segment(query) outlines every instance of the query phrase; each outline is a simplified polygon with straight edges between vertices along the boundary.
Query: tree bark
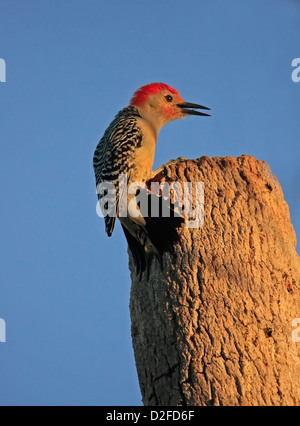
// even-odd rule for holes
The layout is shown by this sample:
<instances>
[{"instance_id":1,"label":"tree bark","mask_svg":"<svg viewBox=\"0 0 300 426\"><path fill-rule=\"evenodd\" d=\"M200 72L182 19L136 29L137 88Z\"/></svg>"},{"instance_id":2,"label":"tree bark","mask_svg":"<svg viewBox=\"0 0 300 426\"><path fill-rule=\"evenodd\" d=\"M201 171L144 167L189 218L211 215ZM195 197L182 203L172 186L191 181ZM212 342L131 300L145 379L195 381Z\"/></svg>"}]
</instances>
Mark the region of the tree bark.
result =
<instances>
[{"instance_id":1,"label":"tree bark","mask_svg":"<svg viewBox=\"0 0 300 426\"><path fill-rule=\"evenodd\" d=\"M179 229L180 241L175 247L175 255L165 254L163 272L156 260L151 267L149 281L145 275L141 281L137 278L131 255L130 262L132 282L130 306L132 325L132 337L137 369L144 405L253 406L269 406L300 405L300 344L291 337L296 325L291 322L300 316L300 262L296 250L296 237L290 219L288 206L283 197L281 187L266 163L249 156L239 158L213 158L205 157L195 160L189 160L170 166L167 178L160 174L156 181L203 182L205 190L204 223L200 229Z\"/></svg>"}]
</instances>

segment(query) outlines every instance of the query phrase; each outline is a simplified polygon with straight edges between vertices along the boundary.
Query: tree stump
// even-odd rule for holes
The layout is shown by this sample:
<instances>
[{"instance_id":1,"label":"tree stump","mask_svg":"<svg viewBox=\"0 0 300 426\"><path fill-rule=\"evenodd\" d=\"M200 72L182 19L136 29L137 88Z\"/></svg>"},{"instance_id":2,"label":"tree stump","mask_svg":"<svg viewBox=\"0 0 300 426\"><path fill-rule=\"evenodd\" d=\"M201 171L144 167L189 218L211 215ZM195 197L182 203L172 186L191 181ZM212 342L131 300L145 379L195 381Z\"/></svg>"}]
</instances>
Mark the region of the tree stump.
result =
<instances>
[{"instance_id":1,"label":"tree stump","mask_svg":"<svg viewBox=\"0 0 300 426\"><path fill-rule=\"evenodd\" d=\"M300 316L300 261L295 249L296 237L290 220L289 209L283 197L281 187L266 163L249 156L216 158L202 157L196 160L188 160L169 166L168 181L191 182L204 182L205 193L204 224L200 229L179 229L180 241L175 247L175 255L165 254L163 272L155 261L151 267L149 281L144 273L141 281L137 278L131 255L130 262L132 282L130 306L132 325L132 338L140 386L144 405L189 406L275 406L300 405L300 345L291 336L295 328L291 322ZM161 174L158 178L162 181L166 178Z\"/></svg>"}]
</instances>

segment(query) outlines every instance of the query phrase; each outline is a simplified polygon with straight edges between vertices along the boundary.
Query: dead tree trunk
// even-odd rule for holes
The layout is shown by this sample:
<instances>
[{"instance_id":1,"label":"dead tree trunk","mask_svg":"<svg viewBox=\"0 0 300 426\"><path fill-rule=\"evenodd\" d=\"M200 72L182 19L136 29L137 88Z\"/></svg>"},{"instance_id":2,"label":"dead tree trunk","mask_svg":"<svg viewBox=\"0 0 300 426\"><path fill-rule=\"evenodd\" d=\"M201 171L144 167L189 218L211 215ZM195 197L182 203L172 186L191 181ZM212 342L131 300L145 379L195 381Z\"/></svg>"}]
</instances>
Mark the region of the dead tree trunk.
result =
<instances>
[{"instance_id":1,"label":"dead tree trunk","mask_svg":"<svg viewBox=\"0 0 300 426\"><path fill-rule=\"evenodd\" d=\"M131 313L133 346L144 405L254 406L300 405L300 343L291 337L297 335L297 322L292 325L292 321L300 316L300 264L296 249L296 237L290 220L289 211L279 184L266 163L247 156L236 158L202 158L175 164L169 169L168 180L183 182L204 182L205 190L204 225L199 229L180 229L180 242L176 247L176 256L164 255L164 272L155 262L151 268L149 282L145 276L141 282L135 274L131 258L132 287L130 307Z\"/></svg>"}]
</instances>

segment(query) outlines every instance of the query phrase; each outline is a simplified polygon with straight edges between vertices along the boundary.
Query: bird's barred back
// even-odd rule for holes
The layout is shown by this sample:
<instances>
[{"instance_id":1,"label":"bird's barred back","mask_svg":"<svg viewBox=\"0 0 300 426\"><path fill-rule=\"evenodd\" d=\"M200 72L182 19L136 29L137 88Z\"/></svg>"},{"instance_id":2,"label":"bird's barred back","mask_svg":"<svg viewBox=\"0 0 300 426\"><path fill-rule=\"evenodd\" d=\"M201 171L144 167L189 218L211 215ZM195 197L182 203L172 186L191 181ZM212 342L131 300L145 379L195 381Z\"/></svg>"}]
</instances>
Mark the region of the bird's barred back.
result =
<instances>
[{"instance_id":1,"label":"bird's barred back","mask_svg":"<svg viewBox=\"0 0 300 426\"><path fill-rule=\"evenodd\" d=\"M97 186L104 181L109 181L117 185L118 183L119 174L125 173L129 172L130 163L134 161L134 154L136 149L141 145L142 137L140 129L137 125L136 119L141 117L137 108L130 106L120 111L105 132L95 151L93 162ZM126 157L126 163L124 160L124 153Z\"/></svg>"},{"instance_id":2,"label":"bird's barred back","mask_svg":"<svg viewBox=\"0 0 300 426\"><path fill-rule=\"evenodd\" d=\"M120 111L105 132L96 149L94 156L93 162L96 181L96 187L103 182L110 182L114 185L116 198L116 211L119 203L119 175L125 174L129 177L131 168L134 163L134 159L137 147L141 146L142 138L142 134L140 129L137 125L136 119L141 117L137 109L133 106L129 106ZM115 217L105 216L105 229L109 237L112 233L115 225ZM98 198L101 199L104 194L98 193Z\"/></svg>"}]
</instances>

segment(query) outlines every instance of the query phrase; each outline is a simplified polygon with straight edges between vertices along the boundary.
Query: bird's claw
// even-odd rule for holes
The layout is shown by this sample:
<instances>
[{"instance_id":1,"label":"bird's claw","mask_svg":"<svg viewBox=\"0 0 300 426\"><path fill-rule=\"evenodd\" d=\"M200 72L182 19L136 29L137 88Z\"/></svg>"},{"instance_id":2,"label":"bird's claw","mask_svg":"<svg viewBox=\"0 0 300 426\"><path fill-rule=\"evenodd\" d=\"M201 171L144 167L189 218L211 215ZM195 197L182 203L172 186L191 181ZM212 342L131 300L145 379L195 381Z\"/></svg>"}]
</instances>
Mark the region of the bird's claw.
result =
<instances>
[{"instance_id":1,"label":"bird's claw","mask_svg":"<svg viewBox=\"0 0 300 426\"><path fill-rule=\"evenodd\" d=\"M185 157L178 157L177 159L173 159L169 161L165 164L160 167L153 172L153 176L155 176L160 173L163 172L164 177L172 178L172 174L171 171L170 166L176 164L180 162L186 161L188 159Z\"/></svg>"}]
</instances>

